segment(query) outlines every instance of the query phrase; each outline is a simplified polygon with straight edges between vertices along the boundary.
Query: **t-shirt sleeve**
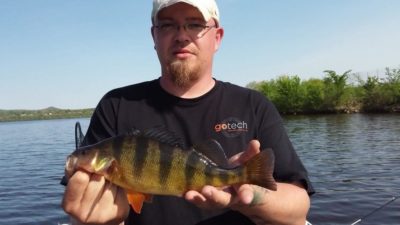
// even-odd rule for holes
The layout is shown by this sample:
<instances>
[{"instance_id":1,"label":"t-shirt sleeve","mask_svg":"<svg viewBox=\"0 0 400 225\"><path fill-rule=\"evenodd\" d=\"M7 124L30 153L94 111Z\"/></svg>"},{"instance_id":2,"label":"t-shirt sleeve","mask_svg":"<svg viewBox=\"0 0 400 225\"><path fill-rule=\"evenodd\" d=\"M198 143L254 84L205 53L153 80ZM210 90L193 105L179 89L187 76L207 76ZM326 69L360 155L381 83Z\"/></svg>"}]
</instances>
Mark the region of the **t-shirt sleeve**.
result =
<instances>
[{"instance_id":1,"label":"t-shirt sleeve","mask_svg":"<svg viewBox=\"0 0 400 225\"><path fill-rule=\"evenodd\" d=\"M262 97L258 99L258 105L256 113L259 119L258 123L259 125L257 137L261 144L261 148L272 148L275 155L275 161L274 178L280 182L300 182L305 188L310 195L314 193L314 190L309 179L307 171L302 163L291 142L284 127L282 119L274 105L269 100L262 96Z\"/></svg>"},{"instance_id":2,"label":"t-shirt sleeve","mask_svg":"<svg viewBox=\"0 0 400 225\"><path fill-rule=\"evenodd\" d=\"M102 140L116 135L117 113L117 105L116 100L112 96L111 92L105 95L100 101L95 109L93 114L90 120L90 123L87 132L83 141L82 145L87 145L94 144Z\"/></svg>"}]
</instances>

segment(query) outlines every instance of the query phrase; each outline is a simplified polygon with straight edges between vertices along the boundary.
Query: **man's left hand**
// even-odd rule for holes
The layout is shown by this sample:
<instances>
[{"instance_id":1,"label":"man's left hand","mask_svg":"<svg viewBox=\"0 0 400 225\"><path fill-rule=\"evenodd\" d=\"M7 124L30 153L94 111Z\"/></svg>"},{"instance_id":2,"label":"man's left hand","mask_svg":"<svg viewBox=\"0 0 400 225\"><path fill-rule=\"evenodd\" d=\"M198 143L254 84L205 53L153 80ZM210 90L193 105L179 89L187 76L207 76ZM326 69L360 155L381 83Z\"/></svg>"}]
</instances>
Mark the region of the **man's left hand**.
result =
<instances>
[{"instance_id":1,"label":"man's left hand","mask_svg":"<svg viewBox=\"0 0 400 225\"><path fill-rule=\"evenodd\" d=\"M223 188L218 188L211 186L204 186L200 192L191 190L184 195L185 199L201 208L210 209L220 209L229 207L233 209L240 209L241 207L248 206L262 203L258 200L262 199L262 195L268 192L268 190L258 186L254 185L246 184L241 185L235 185ZM229 163L232 165L240 165L247 161L260 152L260 143L256 140L252 140L245 151L234 156L229 159Z\"/></svg>"}]
</instances>

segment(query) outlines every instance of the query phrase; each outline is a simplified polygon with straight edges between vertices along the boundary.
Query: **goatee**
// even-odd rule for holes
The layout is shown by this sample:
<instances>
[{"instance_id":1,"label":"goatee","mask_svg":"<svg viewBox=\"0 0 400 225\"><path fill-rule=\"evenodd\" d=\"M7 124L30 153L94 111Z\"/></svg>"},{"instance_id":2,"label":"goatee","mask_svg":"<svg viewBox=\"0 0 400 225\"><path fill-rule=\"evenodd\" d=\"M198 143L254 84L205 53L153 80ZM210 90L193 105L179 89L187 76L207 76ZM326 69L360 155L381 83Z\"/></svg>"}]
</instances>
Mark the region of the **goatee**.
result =
<instances>
[{"instance_id":1,"label":"goatee","mask_svg":"<svg viewBox=\"0 0 400 225\"><path fill-rule=\"evenodd\" d=\"M197 64L190 64L188 61L184 60L176 60L172 62L171 63L169 69L170 69L169 73L171 77L171 81L178 87L182 88L186 88L199 79L200 75L199 76L200 66Z\"/></svg>"}]
</instances>

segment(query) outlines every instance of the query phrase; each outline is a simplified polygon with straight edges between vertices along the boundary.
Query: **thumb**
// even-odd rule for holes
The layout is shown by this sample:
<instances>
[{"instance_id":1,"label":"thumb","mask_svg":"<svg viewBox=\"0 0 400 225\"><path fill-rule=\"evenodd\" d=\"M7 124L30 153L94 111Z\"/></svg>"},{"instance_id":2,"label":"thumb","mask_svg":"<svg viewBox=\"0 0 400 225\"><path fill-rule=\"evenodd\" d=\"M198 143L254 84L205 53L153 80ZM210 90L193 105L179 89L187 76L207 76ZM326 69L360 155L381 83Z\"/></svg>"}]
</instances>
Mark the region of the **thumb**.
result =
<instances>
[{"instance_id":1,"label":"thumb","mask_svg":"<svg viewBox=\"0 0 400 225\"><path fill-rule=\"evenodd\" d=\"M244 163L260 152L260 142L257 140L253 140L249 142L249 143L246 150L243 152L236 155L229 159L229 163L237 165L243 164Z\"/></svg>"}]
</instances>

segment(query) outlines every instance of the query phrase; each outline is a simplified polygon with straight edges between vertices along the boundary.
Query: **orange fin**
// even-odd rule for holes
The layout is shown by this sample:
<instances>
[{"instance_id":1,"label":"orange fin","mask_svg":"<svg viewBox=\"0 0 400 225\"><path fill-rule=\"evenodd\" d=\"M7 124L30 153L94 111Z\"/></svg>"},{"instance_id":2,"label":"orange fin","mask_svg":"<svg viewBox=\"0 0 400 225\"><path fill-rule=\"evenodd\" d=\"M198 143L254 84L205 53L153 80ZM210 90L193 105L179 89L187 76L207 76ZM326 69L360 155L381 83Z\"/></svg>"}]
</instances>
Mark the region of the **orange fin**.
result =
<instances>
[{"instance_id":1,"label":"orange fin","mask_svg":"<svg viewBox=\"0 0 400 225\"><path fill-rule=\"evenodd\" d=\"M134 211L138 214L140 214L142 209L143 203L146 199L146 196L144 194L135 192L128 192L127 196L129 204L130 204Z\"/></svg>"}]
</instances>

